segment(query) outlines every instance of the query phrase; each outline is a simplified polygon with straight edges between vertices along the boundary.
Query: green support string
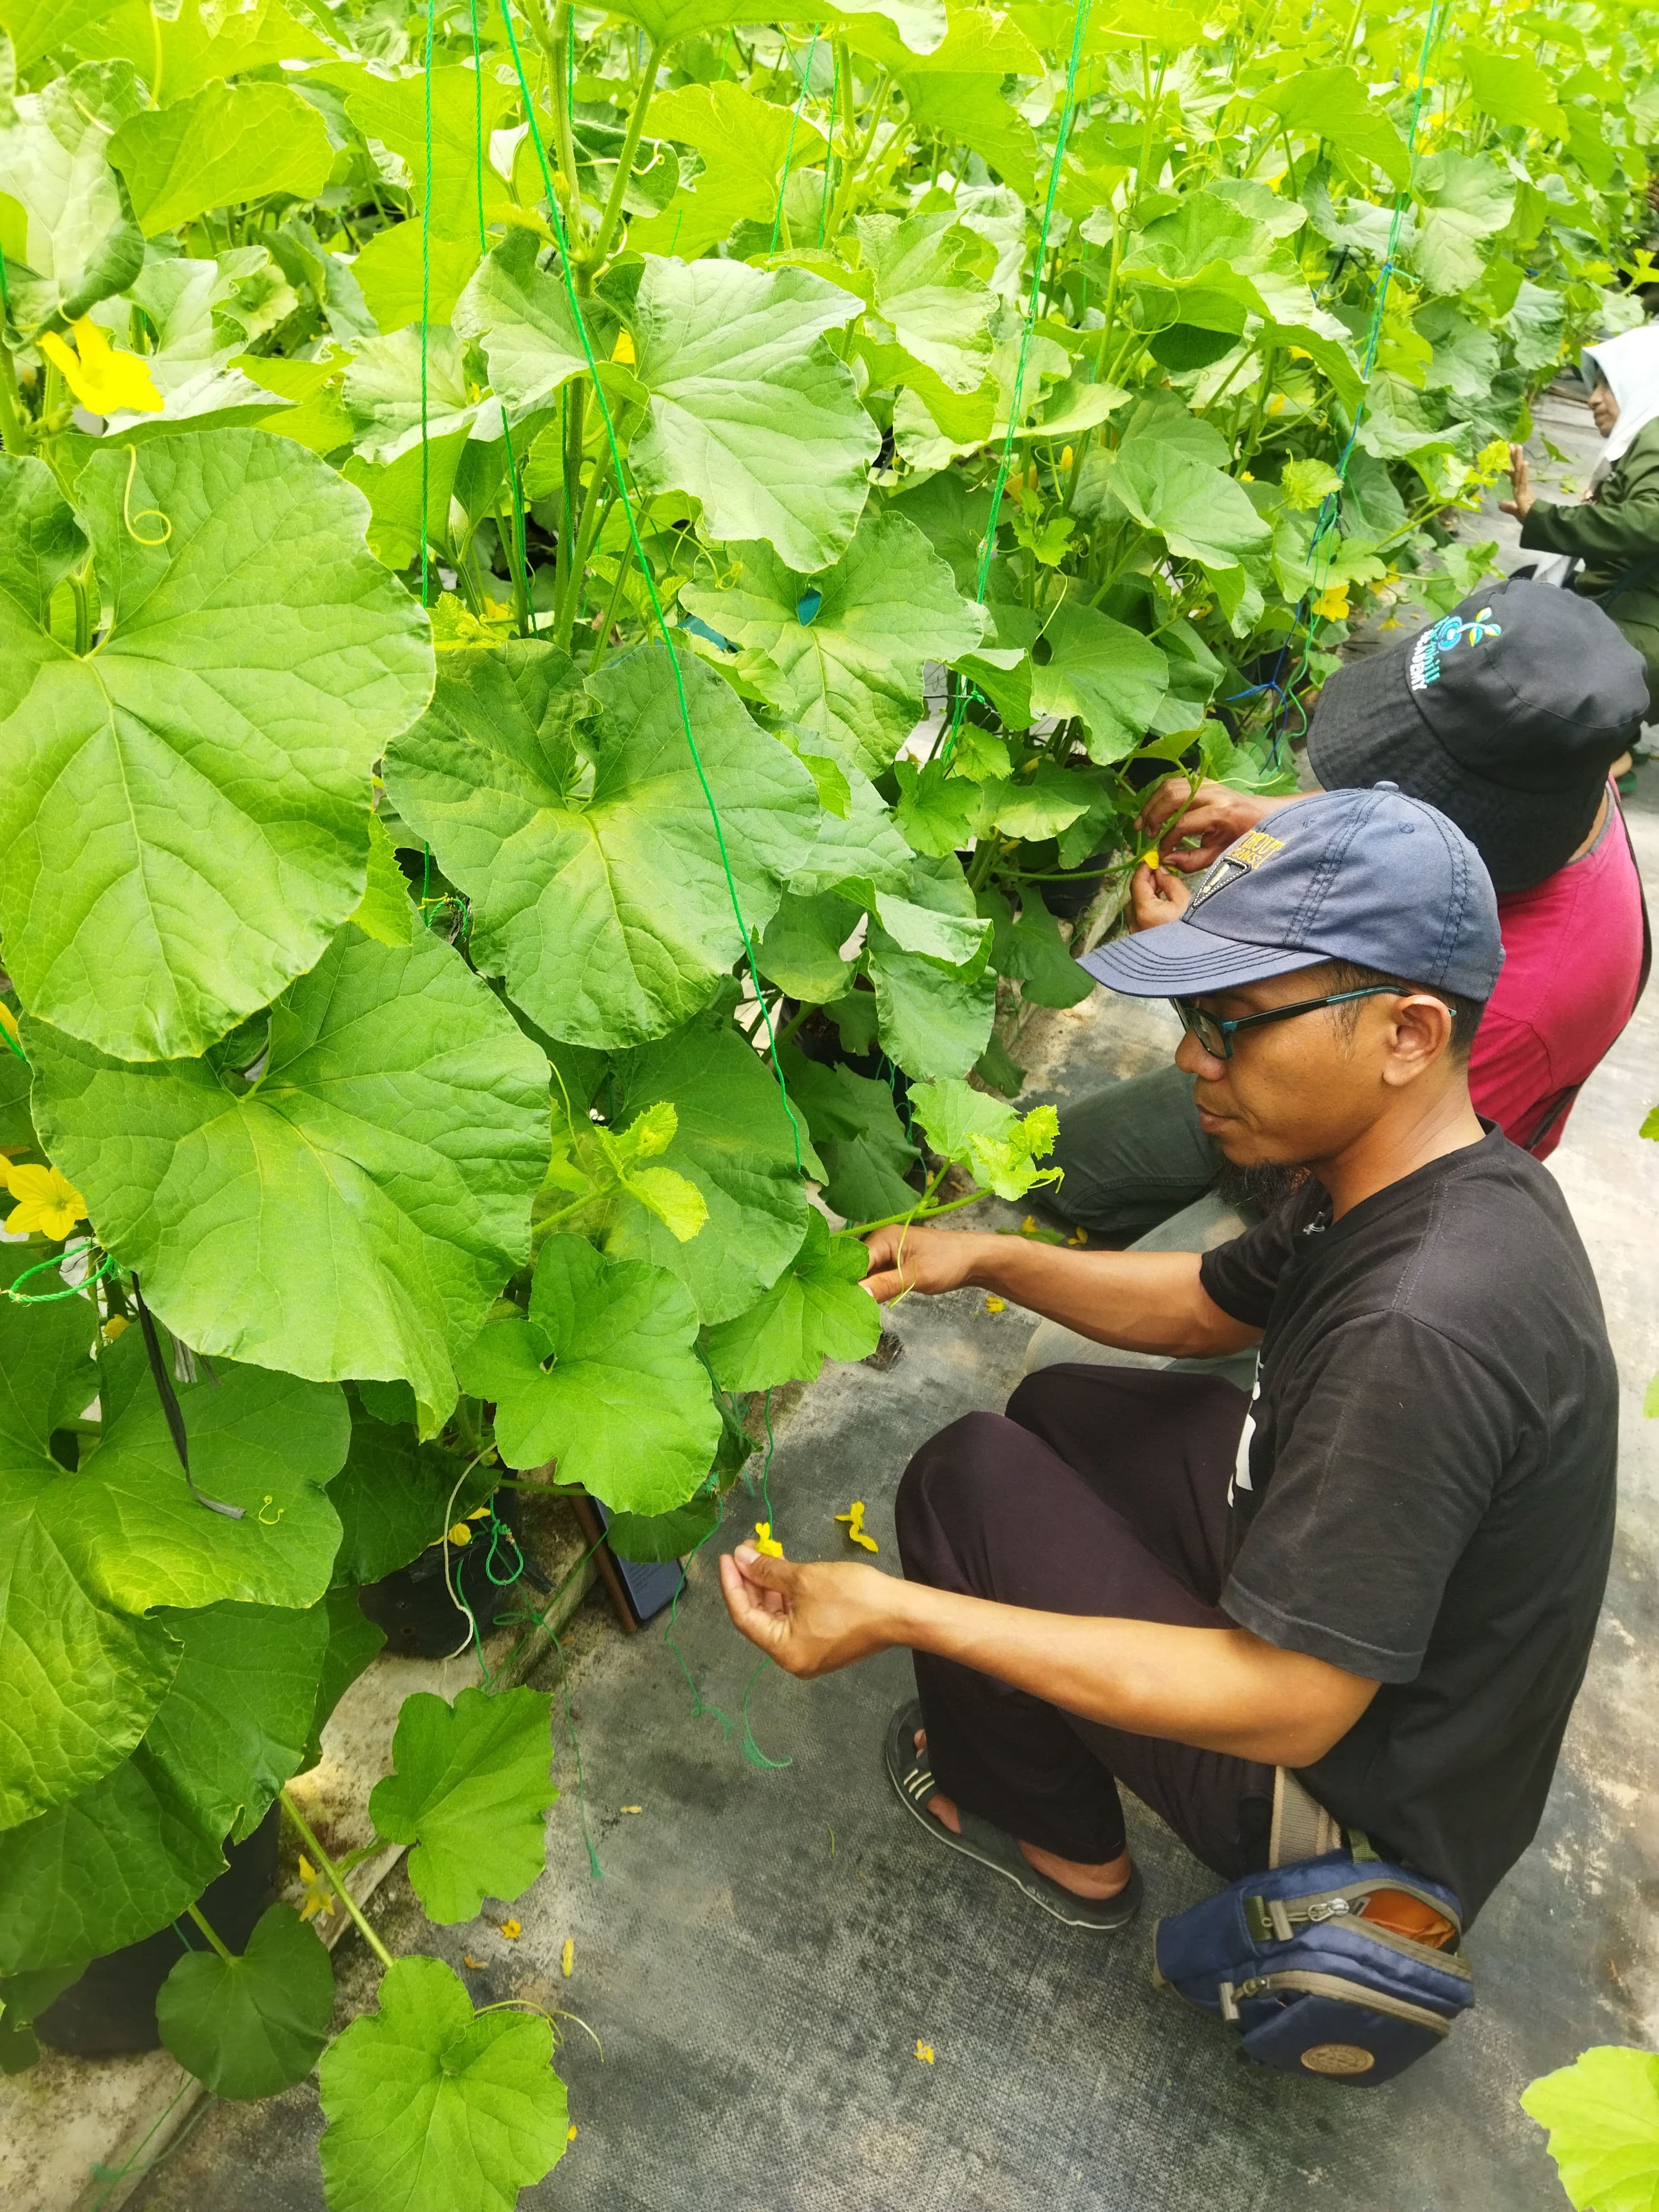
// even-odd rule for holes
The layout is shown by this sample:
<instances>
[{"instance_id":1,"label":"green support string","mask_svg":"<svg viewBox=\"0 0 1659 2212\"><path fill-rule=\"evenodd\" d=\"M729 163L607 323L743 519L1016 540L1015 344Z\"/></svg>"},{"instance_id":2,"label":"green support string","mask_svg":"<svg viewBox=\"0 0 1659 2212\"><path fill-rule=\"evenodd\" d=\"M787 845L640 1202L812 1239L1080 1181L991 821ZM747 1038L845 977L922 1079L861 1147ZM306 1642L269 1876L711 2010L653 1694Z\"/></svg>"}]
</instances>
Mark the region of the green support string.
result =
<instances>
[{"instance_id":1,"label":"green support string","mask_svg":"<svg viewBox=\"0 0 1659 2212\"><path fill-rule=\"evenodd\" d=\"M1092 0L1078 0L1072 43L1057 137L1050 171L1011 397L1007 428L992 492L991 508L981 548L975 588L975 599L983 607L1000 525L1000 508L1021 423L1024 389L1059 183L1075 104L1076 78ZM970 687L958 676L951 717L946 731L941 759L947 763L954 751Z\"/></svg>"},{"instance_id":2,"label":"green support string","mask_svg":"<svg viewBox=\"0 0 1659 2212\"><path fill-rule=\"evenodd\" d=\"M430 293L430 223L433 166L432 81L435 0L426 0L423 82L424 169L421 236L422 264L420 372L421 439L421 528L420 536L421 594L422 607L429 606L429 529L428 344Z\"/></svg>"},{"instance_id":3,"label":"green support string","mask_svg":"<svg viewBox=\"0 0 1659 2212\"><path fill-rule=\"evenodd\" d=\"M822 27L815 24L805 64L800 70L800 90L792 112L774 215L769 252L775 253L783 210L784 201L799 120L810 88L810 73ZM786 51L793 67L793 55L788 46L787 35L781 31Z\"/></svg>"},{"instance_id":4,"label":"green support string","mask_svg":"<svg viewBox=\"0 0 1659 2212\"><path fill-rule=\"evenodd\" d=\"M797 1167L804 1171L801 1128L789 1097L778 1051L775 1032L760 981L751 935L741 908L721 820L695 736L681 663L643 545L611 411L574 275L568 240L513 22L511 4L503 4L502 20L523 101L531 140L544 180L549 212L568 300L600 414L617 489L633 550L650 601L654 623L669 657L684 736L712 822L732 908L738 926L754 993L760 1007L780 1096L791 1124Z\"/></svg>"},{"instance_id":5,"label":"green support string","mask_svg":"<svg viewBox=\"0 0 1659 2212\"><path fill-rule=\"evenodd\" d=\"M27 1305L56 1302L88 1292L95 1283L106 1279L115 1264L113 1255L106 1253L96 1269L88 1273L81 1282L57 1291L35 1294L21 1292L17 1285L51 1269L60 1267L66 1260L83 1255L88 1257L96 1248L95 1242L90 1238L74 1254L65 1250L22 1271L4 1290L3 1295L15 1303Z\"/></svg>"}]
</instances>

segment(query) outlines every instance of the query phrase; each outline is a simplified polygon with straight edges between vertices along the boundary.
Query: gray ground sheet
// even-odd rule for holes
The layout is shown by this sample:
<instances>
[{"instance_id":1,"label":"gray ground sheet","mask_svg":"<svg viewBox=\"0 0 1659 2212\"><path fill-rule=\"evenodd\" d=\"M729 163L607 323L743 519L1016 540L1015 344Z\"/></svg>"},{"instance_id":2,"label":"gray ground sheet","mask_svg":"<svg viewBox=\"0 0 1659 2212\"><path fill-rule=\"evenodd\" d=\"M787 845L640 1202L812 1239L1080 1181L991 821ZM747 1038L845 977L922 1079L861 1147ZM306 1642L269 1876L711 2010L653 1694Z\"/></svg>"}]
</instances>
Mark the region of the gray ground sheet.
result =
<instances>
[{"instance_id":1,"label":"gray ground sheet","mask_svg":"<svg viewBox=\"0 0 1659 2212\"><path fill-rule=\"evenodd\" d=\"M1229 2034L1150 1983L1151 1919L1203 1895L1212 1878L1132 1804L1132 1844L1147 1875L1147 1914L1127 1936L1106 1940L1059 1928L999 1878L933 1844L894 1801L878 1761L881 1725L910 1680L901 1654L811 1686L763 1672L749 1709L760 1748L788 1765L762 1771L740 1755L741 1706L753 1656L726 1625L705 1552L680 1613L679 1643L700 1690L735 1723L695 1717L683 1671L655 1629L623 1642L592 1611L571 1639L575 1718L603 1881L590 1878L568 1742L561 1741L546 1876L515 1906L524 1933L509 1943L484 1919L450 1931L426 1929L398 1877L374 1905L391 1942L486 1961L468 1977L480 2002L518 1992L579 2012L605 2046L571 2027L561 2057L580 2133L562 2166L525 2205L586 2212L1278 2212L1286 2203L1352 2212L1549 2212L1565 2203L1539 2134L1515 2102L1523 2083L1594 2042L1652 2040L1659 2012L1653 1935L1659 1854L1651 1806L1659 1565L1659 1425L1642 1421L1641 1391L1659 1360L1650 1247L1659 1203L1659 1149L1636 1133L1659 1091L1659 990L1579 1103L1555 1166L1595 1262L1626 1389L1622 1523L1597 1650L1540 1836L1474 1930L1478 2006L1440 2051L1392 2086L1364 2093L1287 2080L1242 2063ZM842 1555L835 1513L862 1497L884 1567L896 1570L891 1500L908 1455L935 1428L969 1409L1000 1407L1020 1371L1031 1317L966 1292L892 1315L904 1354L890 1370L835 1369L805 1395L781 1433L771 1480L778 1526L795 1557ZM316 2094L311 2084L261 2108L216 2106L131 2201L150 2212L321 2212ZM1042 1090L1063 1098L1170 1048L1165 1012L1116 1008L1101 995L1056 1022ZM1644 793L1632 821L1650 884L1659 884L1659 804ZM343 1962L342 2018L368 1995L359 1954ZM724 1543L762 1511L738 1492ZM574 1940L574 1975L558 1971L565 1939Z\"/></svg>"}]
</instances>

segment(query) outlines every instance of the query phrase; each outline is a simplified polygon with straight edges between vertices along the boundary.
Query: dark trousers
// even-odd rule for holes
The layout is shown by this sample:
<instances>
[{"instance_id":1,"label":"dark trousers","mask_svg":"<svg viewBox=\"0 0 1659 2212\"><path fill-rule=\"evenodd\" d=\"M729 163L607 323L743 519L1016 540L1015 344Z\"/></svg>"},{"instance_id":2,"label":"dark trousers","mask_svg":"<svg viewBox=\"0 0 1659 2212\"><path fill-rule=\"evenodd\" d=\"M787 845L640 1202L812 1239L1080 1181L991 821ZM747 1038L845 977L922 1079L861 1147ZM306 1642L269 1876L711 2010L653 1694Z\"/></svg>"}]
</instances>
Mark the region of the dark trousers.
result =
<instances>
[{"instance_id":1,"label":"dark trousers","mask_svg":"<svg viewBox=\"0 0 1659 2212\"><path fill-rule=\"evenodd\" d=\"M1235 1385L1217 1377L1105 1366L1060 1365L1027 1377L1011 1398L1006 1416L975 1413L955 1422L925 1444L905 1471L896 1502L897 1536L906 1577L933 1586L1034 1609L1211 1628L1231 1626L1215 1607L1223 1584L1226 1497L1247 1402ZM1238 1758L1120 1731L1083 1719L958 1663L918 1653L914 1660L933 1770L944 1793L1004 1830L1078 1863L1105 1863L1126 1847L1117 1781L1122 1781L1210 1867L1228 1879L1266 1865L1273 1769Z\"/></svg>"}]
</instances>

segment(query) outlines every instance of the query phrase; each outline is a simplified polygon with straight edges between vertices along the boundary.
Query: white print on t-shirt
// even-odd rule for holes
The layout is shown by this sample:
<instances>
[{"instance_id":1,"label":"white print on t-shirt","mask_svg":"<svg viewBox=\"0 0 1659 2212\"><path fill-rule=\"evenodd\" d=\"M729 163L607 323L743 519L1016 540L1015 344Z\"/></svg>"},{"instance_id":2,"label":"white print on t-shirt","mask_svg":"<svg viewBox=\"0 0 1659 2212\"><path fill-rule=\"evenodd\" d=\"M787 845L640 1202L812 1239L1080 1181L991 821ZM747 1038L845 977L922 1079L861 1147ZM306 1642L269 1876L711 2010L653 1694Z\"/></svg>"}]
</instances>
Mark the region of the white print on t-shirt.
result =
<instances>
[{"instance_id":1,"label":"white print on t-shirt","mask_svg":"<svg viewBox=\"0 0 1659 2212\"><path fill-rule=\"evenodd\" d=\"M1258 1353L1255 1381L1251 1396L1251 1406L1245 1420L1237 1449L1233 1475L1230 1482L1227 1501L1230 1509L1234 1505L1236 1490L1253 1491L1249 1464L1250 1448L1255 1428L1255 1405L1261 1396L1260 1358Z\"/></svg>"}]
</instances>

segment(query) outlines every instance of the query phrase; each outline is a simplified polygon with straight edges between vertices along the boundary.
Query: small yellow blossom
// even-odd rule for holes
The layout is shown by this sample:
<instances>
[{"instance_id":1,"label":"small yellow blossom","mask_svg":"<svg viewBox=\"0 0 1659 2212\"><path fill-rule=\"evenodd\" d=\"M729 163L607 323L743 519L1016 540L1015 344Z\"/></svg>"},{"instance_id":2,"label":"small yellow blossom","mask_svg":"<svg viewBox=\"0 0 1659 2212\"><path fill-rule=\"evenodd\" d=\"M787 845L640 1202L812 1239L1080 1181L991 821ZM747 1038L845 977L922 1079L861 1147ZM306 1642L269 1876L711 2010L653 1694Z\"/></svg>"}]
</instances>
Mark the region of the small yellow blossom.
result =
<instances>
[{"instance_id":1,"label":"small yellow blossom","mask_svg":"<svg viewBox=\"0 0 1659 2212\"><path fill-rule=\"evenodd\" d=\"M784 1557L781 1544L774 1538L770 1522L755 1523L755 1531L757 1550L764 1555L781 1559Z\"/></svg>"},{"instance_id":2,"label":"small yellow blossom","mask_svg":"<svg viewBox=\"0 0 1659 2212\"><path fill-rule=\"evenodd\" d=\"M1274 393L1269 398L1267 412L1271 416L1276 416L1283 412L1285 404L1285 396L1281 393Z\"/></svg>"},{"instance_id":3,"label":"small yellow blossom","mask_svg":"<svg viewBox=\"0 0 1659 2212\"><path fill-rule=\"evenodd\" d=\"M89 412L106 416L125 411L161 412L165 404L142 357L112 349L104 331L85 317L73 325L76 351L56 332L47 332L40 340L40 349L60 371L74 396Z\"/></svg>"},{"instance_id":4,"label":"small yellow blossom","mask_svg":"<svg viewBox=\"0 0 1659 2212\"><path fill-rule=\"evenodd\" d=\"M120 1315L111 1316L104 1325L101 1333L103 1342L113 1343L131 1325L127 1316Z\"/></svg>"},{"instance_id":5,"label":"small yellow blossom","mask_svg":"<svg viewBox=\"0 0 1659 2212\"><path fill-rule=\"evenodd\" d=\"M21 1036L17 1020L10 1007L0 1000L0 1029L10 1042L10 1045L21 1051Z\"/></svg>"},{"instance_id":6,"label":"small yellow blossom","mask_svg":"<svg viewBox=\"0 0 1659 2212\"><path fill-rule=\"evenodd\" d=\"M864 1530L863 1517L866 1509L864 1501L855 1499L846 1512L836 1515L834 1518L838 1522L846 1524L848 1539L852 1543L873 1553L878 1551L878 1543Z\"/></svg>"},{"instance_id":7,"label":"small yellow blossom","mask_svg":"<svg viewBox=\"0 0 1659 2212\"><path fill-rule=\"evenodd\" d=\"M18 1202L5 1222L8 1231L14 1237L38 1231L56 1242L67 1237L76 1221L86 1217L87 1206L83 1197L55 1166L14 1163L0 1158L0 1179Z\"/></svg>"},{"instance_id":8,"label":"small yellow blossom","mask_svg":"<svg viewBox=\"0 0 1659 2212\"><path fill-rule=\"evenodd\" d=\"M473 1957L471 1953L464 1954L464 1965L470 1969L476 1971L483 1970L486 1962Z\"/></svg>"},{"instance_id":9,"label":"small yellow blossom","mask_svg":"<svg viewBox=\"0 0 1659 2212\"><path fill-rule=\"evenodd\" d=\"M988 1314L993 1315L999 1314L1006 1310L1006 1301L1000 1297L994 1295L988 1295L985 1301L985 1310Z\"/></svg>"},{"instance_id":10,"label":"small yellow blossom","mask_svg":"<svg viewBox=\"0 0 1659 2212\"><path fill-rule=\"evenodd\" d=\"M641 1814L644 1809L641 1804L624 1805L619 1808L623 1814Z\"/></svg>"},{"instance_id":11,"label":"small yellow blossom","mask_svg":"<svg viewBox=\"0 0 1659 2212\"><path fill-rule=\"evenodd\" d=\"M1067 1245L1073 1248L1081 1248L1086 1246L1088 1239L1088 1233L1085 1228L1079 1225L1066 1240Z\"/></svg>"},{"instance_id":12,"label":"small yellow blossom","mask_svg":"<svg viewBox=\"0 0 1659 2212\"><path fill-rule=\"evenodd\" d=\"M300 1916L303 1923L319 1914L332 1916L337 1909L332 1886L310 1863L303 1853L298 1858L298 1869L306 1898Z\"/></svg>"},{"instance_id":13,"label":"small yellow blossom","mask_svg":"<svg viewBox=\"0 0 1659 2212\"><path fill-rule=\"evenodd\" d=\"M1328 586L1313 596L1310 605L1313 613L1322 620L1335 621L1346 619L1351 612L1347 586L1345 582Z\"/></svg>"},{"instance_id":14,"label":"small yellow blossom","mask_svg":"<svg viewBox=\"0 0 1659 2212\"><path fill-rule=\"evenodd\" d=\"M1069 473L1074 464L1074 454L1073 447L1068 444L1063 448L1060 459L1060 466L1062 473Z\"/></svg>"},{"instance_id":15,"label":"small yellow blossom","mask_svg":"<svg viewBox=\"0 0 1659 2212\"><path fill-rule=\"evenodd\" d=\"M578 2131L577 2124L572 2123L568 2126L567 2137L567 2142L573 2142L577 2137Z\"/></svg>"},{"instance_id":16,"label":"small yellow blossom","mask_svg":"<svg viewBox=\"0 0 1659 2212\"><path fill-rule=\"evenodd\" d=\"M1311 360L1311 355L1304 349L1292 345L1287 349L1291 359Z\"/></svg>"},{"instance_id":17,"label":"small yellow blossom","mask_svg":"<svg viewBox=\"0 0 1659 2212\"><path fill-rule=\"evenodd\" d=\"M1138 864L1156 870L1162 866L1162 855L1158 846L1153 843L1139 854Z\"/></svg>"},{"instance_id":18,"label":"small yellow blossom","mask_svg":"<svg viewBox=\"0 0 1659 2212\"><path fill-rule=\"evenodd\" d=\"M448 1542L457 1547L465 1547L471 1541L471 1531L465 1522L458 1522L450 1527L447 1532Z\"/></svg>"},{"instance_id":19,"label":"small yellow blossom","mask_svg":"<svg viewBox=\"0 0 1659 2212\"><path fill-rule=\"evenodd\" d=\"M1029 1235L1036 1232L1037 1224L1033 1216L1028 1213L1023 1219L1021 1226L1022 1233Z\"/></svg>"},{"instance_id":20,"label":"small yellow blossom","mask_svg":"<svg viewBox=\"0 0 1659 2212\"><path fill-rule=\"evenodd\" d=\"M636 355L631 335L623 330L617 336L611 357L612 361L625 366L634 366L636 362Z\"/></svg>"},{"instance_id":21,"label":"small yellow blossom","mask_svg":"<svg viewBox=\"0 0 1659 2212\"><path fill-rule=\"evenodd\" d=\"M522 1933L522 1926L518 1919L510 1917L503 1921L500 1926L500 1931L503 1937L510 1941L517 1940Z\"/></svg>"},{"instance_id":22,"label":"small yellow blossom","mask_svg":"<svg viewBox=\"0 0 1659 2212\"><path fill-rule=\"evenodd\" d=\"M561 1970L562 1977L567 1979L570 1978L574 1969L574 1939L567 1937L562 1948L561 1957Z\"/></svg>"},{"instance_id":23,"label":"small yellow blossom","mask_svg":"<svg viewBox=\"0 0 1659 2212\"><path fill-rule=\"evenodd\" d=\"M934 2064L936 2056L933 2046L919 2039L915 2043L915 2056L919 2062L930 2065Z\"/></svg>"}]
</instances>

